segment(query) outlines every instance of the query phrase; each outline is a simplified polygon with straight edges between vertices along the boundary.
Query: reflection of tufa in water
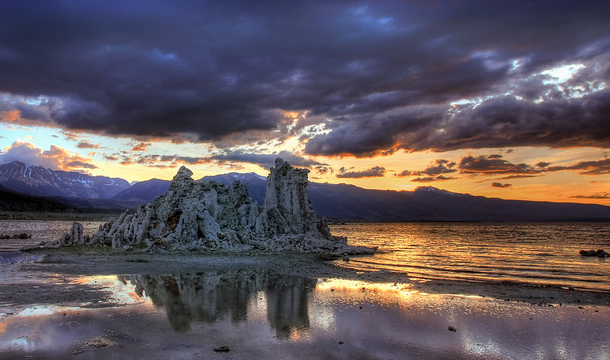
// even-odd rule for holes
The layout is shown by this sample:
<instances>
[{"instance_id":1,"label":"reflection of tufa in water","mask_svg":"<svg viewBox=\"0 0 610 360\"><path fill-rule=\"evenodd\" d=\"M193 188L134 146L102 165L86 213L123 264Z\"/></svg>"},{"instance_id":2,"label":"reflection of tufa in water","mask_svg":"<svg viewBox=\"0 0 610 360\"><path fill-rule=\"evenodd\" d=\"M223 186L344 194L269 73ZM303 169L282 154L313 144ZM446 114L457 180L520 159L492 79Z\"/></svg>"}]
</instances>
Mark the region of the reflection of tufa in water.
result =
<instances>
[{"instance_id":1,"label":"reflection of tufa in water","mask_svg":"<svg viewBox=\"0 0 610 360\"><path fill-rule=\"evenodd\" d=\"M255 201L250 198L246 187L237 181L231 187L211 181L195 182L192 178L192 172L183 166L178 171L167 193L158 197L152 202L140 207L135 214L124 213L120 217L101 226L97 234L89 238L83 235L80 226L75 223L73 230L59 241L62 246L77 244L109 245L115 248L124 248L144 244L149 248L161 251L219 249L239 250L258 249L280 251L351 253L373 253L374 249L348 246L345 238L332 236L325 219L317 219L307 193L307 170L294 168L281 159L277 159L267 179L267 191L264 206L259 208Z\"/></svg>"},{"instance_id":2,"label":"reflection of tufa in water","mask_svg":"<svg viewBox=\"0 0 610 360\"><path fill-rule=\"evenodd\" d=\"M251 301L257 297L260 291L266 295L267 311L267 319L279 338L288 338L294 329L304 329L309 327L308 296L315 288L317 280L301 277L282 275L269 271L232 270L234 271L216 271L194 274L166 275L130 275L118 276L122 282L134 285L137 296L148 296L156 306L164 308L171 326L177 331L184 332L189 330L192 322L199 321L212 323L228 316L235 322L247 321L248 315L248 307Z\"/></svg>"}]
</instances>

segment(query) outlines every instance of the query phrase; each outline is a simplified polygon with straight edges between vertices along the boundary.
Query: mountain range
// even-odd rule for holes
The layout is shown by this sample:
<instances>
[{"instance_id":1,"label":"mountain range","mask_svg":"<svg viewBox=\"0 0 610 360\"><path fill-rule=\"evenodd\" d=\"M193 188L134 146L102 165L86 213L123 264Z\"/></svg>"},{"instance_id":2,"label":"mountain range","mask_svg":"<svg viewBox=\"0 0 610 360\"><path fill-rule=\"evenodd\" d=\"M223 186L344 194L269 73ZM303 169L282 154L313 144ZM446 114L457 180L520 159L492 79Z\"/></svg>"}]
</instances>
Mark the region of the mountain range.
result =
<instances>
[{"instance_id":1,"label":"mountain range","mask_svg":"<svg viewBox=\"0 0 610 360\"><path fill-rule=\"evenodd\" d=\"M413 191L372 190L345 184L333 184L309 182L308 190L313 207L318 216L332 219L374 221L610 221L610 207L600 205L507 200L455 193L431 187L420 187ZM71 172L56 171L39 166L31 166L18 162L0 165L0 186L26 195L45 196L68 205L80 208L114 209L135 208L166 192L170 184L168 180L152 179L131 185L124 179L93 176ZM230 173L202 178L198 181L210 180L225 184L240 181L246 185L252 198L262 205L264 201L266 189L266 178L254 173Z\"/></svg>"},{"instance_id":2,"label":"mountain range","mask_svg":"<svg viewBox=\"0 0 610 360\"><path fill-rule=\"evenodd\" d=\"M75 172L56 171L40 166L33 166L17 161L0 165L0 184L11 190L35 196L74 198L97 199L108 199L129 188L130 184L126 180L118 178L112 178L101 176L92 176Z\"/></svg>"}]
</instances>

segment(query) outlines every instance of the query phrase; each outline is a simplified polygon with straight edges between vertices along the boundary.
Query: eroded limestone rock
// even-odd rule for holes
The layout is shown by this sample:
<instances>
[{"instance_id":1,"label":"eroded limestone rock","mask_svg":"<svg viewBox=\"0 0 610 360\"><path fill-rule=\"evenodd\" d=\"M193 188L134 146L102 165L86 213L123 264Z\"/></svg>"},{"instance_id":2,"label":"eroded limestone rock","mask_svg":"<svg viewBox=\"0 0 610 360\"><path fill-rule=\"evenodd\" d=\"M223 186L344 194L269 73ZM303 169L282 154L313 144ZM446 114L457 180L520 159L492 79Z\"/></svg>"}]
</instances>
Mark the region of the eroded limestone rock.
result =
<instances>
[{"instance_id":1,"label":"eroded limestone rock","mask_svg":"<svg viewBox=\"0 0 610 360\"><path fill-rule=\"evenodd\" d=\"M70 232L64 234L59 240L59 245L62 246L81 245L86 244L89 240L89 236L84 236L84 228L80 223L74 222L70 231Z\"/></svg>"},{"instance_id":2,"label":"eroded limestone rock","mask_svg":"<svg viewBox=\"0 0 610 360\"><path fill-rule=\"evenodd\" d=\"M83 239L82 230L74 229L59 242L63 245L82 244L98 244L115 248L144 247L159 251L202 250L220 249L235 250L259 249L277 251L354 253L373 253L374 249L349 247L345 238L332 236L325 220L318 220L307 194L308 170L294 168L281 159L277 159L267 179L267 193L264 206L260 208L254 200L249 197L246 186L238 182L228 186L211 181L197 182L192 179L192 172L183 166L174 177L168 191L150 203L142 206L133 214L127 212L105 224L101 225L99 231L89 240Z\"/></svg>"},{"instance_id":3,"label":"eroded limestone rock","mask_svg":"<svg viewBox=\"0 0 610 360\"><path fill-rule=\"evenodd\" d=\"M97 234L93 238L95 242L104 245L110 245L114 248L123 248L127 245L144 246L172 251L176 250L252 248L253 232L258 211L258 205L248 196L246 186L236 183L229 187L215 182L196 182L191 178L192 172L183 166L174 178L168 192L140 208L133 214L126 212L119 217L101 226Z\"/></svg>"},{"instance_id":4,"label":"eroded limestone rock","mask_svg":"<svg viewBox=\"0 0 610 360\"><path fill-rule=\"evenodd\" d=\"M281 159L277 159L267 179L266 196L264 206L257 222L257 230L269 236L274 236L280 234L314 234L319 235L317 218L312 206L307 192L308 176L309 170L294 168Z\"/></svg>"}]
</instances>

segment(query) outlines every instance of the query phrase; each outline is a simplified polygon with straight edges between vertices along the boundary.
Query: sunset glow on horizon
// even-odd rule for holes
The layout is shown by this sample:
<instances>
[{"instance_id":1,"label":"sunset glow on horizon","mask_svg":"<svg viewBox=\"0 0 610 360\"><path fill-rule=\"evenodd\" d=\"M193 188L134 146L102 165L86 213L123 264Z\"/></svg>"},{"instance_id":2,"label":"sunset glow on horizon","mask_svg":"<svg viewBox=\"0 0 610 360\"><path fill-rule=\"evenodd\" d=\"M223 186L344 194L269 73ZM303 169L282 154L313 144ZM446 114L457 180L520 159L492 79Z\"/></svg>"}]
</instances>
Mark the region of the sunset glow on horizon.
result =
<instances>
[{"instance_id":1,"label":"sunset glow on horizon","mask_svg":"<svg viewBox=\"0 0 610 360\"><path fill-rule=\"evenodd\" d=\"M431 186L453 192L507 199L601 204L610 206L610 15L610 3L599 1L534 2L530 1L374 1L240 2L207 3L198 1L79 2L69 1L4 2L0 11L0 164L16 161L61 170L123 178L131 182L154 178L171 179L182 164L193 170L195 178L229 172L254 172L266 176L276 157L310 170L309 179L315 182L346 183L369 189L412 190L420 186Z\"/></svg>"}]
</instances>

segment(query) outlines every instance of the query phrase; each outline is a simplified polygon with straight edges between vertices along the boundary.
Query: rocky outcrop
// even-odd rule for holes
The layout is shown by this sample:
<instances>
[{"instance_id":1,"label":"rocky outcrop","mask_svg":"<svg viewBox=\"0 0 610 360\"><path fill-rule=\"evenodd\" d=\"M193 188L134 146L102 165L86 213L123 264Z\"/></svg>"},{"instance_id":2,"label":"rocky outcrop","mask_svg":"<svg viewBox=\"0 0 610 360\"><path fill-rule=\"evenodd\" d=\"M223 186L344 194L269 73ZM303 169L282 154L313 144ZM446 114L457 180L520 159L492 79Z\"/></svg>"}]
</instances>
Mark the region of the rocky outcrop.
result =
<instances>
[{"instance_id":1,"label":"rocky outcrop","mask_svg":"<svg viewBox=\"0 0 610 360\"><path fill-rule=\"evenodd\" d=\"M257 230L271 237L279 234L293 234L318 233L318 222L307 192L308 176L308 170L294 168L281 159L277 159L267 180L266 196L264 206L257 223Z\"/></svg>"},{"instance_id":2,"label":"rocky outcrop","mask_svg":"<svg viewBox=\"0 0 610 360\"><path fill-rule=\"evenodd\" d=\"M595 256L602 258L605 258L610 257L610 253L609 253L602 249L597 249L599 250L580 250L579 253L582 256L588 257Z\"/></svg>"},{"instance_id":3,"label":"rocky outcrop","mask_svg":"<svg viewBox=\"0 0 610 360\"><path fill-rule=\"evenodd\" d=\"M89 236L84 235L84 228L80 223L74 222L70 232L64 234L59 240L59 246L81 245L89 243Z\"/></svg>"},{"instance_id":4,"label":"rocky outcrop","mask_svg":"<svg viewBox=\"0 0 610 360\"><path fill-rule=\"evenodd\" d=\"M347 252L347 239L332 236L325 219L318 220L312 206L307 192L308 176L309 170L294 168L281 159L276 159L275 166L271 170L267 179L266 196L265 201L256 223L256 232L260 247L278 250L294 250L303 252L320 251L333 251L344 247Z\"/></svg>"},{"instance_id":5,"label":"rocky outcrop","mask_svg":"<svg viewBox=\"0 0 610 360\"><path fill-rule=\"evenodd\" d=\"M75 228L59 242L64 246L75 244L94 244L122 248L145 247L158 251L210 250L218 249L231 250L256 249L278 251L354 253L373 253L373 249L347 246L347 239L332 236L325 220L317 220L307 193L307 170L294 168L281 159L277 159L267 179L267 193L264 206L260 208L256 202L250 198L246 187L237 181L229 186L210 181L197 182L192 179L192 171L182 166L175 176L167 192L146 205L141 206L134 214L127 212L100 227L99 231L89 239Z\"/></svg>"},{"instance_id":6,"label":"rocky outcrop","mask_svg":"<svg viewBox=\"0 0 610 360\"><path fill-rule=\"evenodd\" d=\"M231 249L251 247L259 206L249 198L246 187L239 183L235 183L230 187L213 182L195 182L192 178L192 172L183 166L175 176L167 192L150 203L140 207L134 215L127 212L119 217L103 225L94 237L94 241L103 245L110 245L114 248L121 248L128 245L144 245L150 248L172 251L177 250L210 249Z\"/></svg>"}]
</instances>

